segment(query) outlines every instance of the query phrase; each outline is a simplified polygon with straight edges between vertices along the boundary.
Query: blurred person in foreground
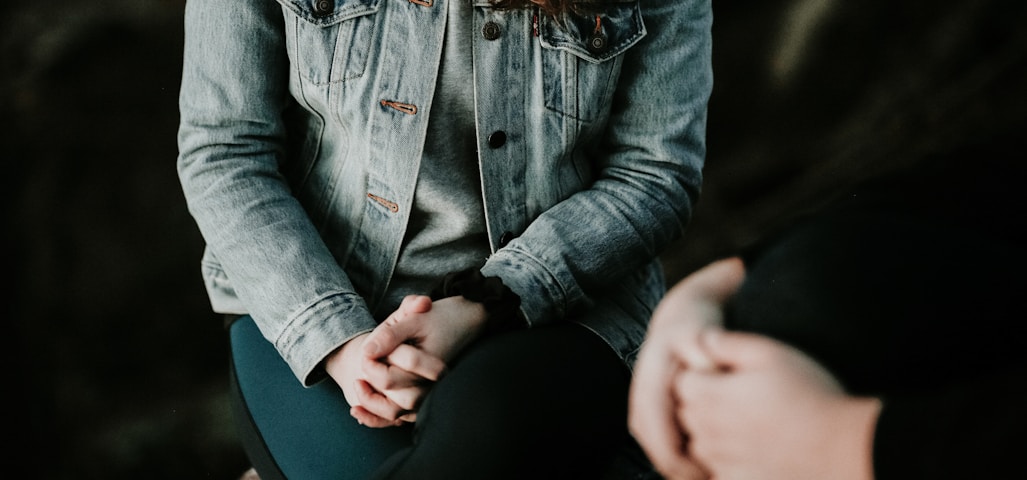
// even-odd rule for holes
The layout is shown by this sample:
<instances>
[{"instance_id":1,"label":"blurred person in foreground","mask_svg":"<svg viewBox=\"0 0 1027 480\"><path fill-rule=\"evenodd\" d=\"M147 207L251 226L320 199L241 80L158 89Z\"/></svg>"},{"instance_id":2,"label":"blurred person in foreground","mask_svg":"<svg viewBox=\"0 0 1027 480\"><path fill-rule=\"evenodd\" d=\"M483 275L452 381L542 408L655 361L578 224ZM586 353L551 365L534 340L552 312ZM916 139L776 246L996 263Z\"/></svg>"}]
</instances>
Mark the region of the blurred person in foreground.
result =
<instances>
[{"instance_id":1,"label":"blurred person in foreground","mask_svg":"<svg viewBox=\"0 0 1027 480\"><path fill-rule=\"evenodd\" d=\"M992 143L933 158L915 170L864 185L817 214L809 215L738 256L713 262L674 286L656 310L636 366L629 404L629 427L659 471L668 479L754 479L1023 478L1027 468L1019 459L1027 444L1022 433L1027 429L1027 339L1022 302L1027 257L1023 235L1027 206L1018 190L1027 177L1016 152L1022 152L1022 141Z\"/></svg>"}]
</instances>

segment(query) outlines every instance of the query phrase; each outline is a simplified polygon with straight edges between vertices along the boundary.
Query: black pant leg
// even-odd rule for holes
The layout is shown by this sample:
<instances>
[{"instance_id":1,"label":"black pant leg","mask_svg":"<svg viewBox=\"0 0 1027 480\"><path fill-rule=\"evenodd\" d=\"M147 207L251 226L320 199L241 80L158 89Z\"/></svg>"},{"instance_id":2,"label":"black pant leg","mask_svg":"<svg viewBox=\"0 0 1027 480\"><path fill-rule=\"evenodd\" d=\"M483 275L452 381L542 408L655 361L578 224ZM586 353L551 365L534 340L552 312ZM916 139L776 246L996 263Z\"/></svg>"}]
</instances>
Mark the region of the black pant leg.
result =
<instances>
[{"instance_id":1,"label":"black pant leg","mask_svg":"<svg viewBox=\"0 0 1027 480\"><path fill-rule=\"evenodd\" d=\"M421 408L415 433L414 445L392 457L377 479L526 479L604 478L617 457L631 442L626 426L627 399L629 373L625 365L599 337L579 325L568 323L503 334L472 347L434 388Z\"/></svg>"}]
</instances>

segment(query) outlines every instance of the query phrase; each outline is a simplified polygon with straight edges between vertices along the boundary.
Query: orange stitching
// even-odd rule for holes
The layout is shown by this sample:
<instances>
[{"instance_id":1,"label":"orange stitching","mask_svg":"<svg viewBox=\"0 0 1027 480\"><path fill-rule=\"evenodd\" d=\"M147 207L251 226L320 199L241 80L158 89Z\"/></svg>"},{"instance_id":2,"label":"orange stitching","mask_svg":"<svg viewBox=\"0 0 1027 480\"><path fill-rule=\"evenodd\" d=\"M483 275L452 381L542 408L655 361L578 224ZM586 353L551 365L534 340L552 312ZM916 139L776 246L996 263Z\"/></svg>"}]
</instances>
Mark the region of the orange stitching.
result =
<instances>
[{"instance_id":1,"label":"orange stitching","mask_svg":"<svg viewBox=\"0 0 1027 480\"><path fill-rule=\"evenodd\" d=\"M433 6L433 0L407 0L411 3L427 7L429 7Z\"/></svg>"},{"instance_id":2,"label":"orange stitching","mask_svg":"<svg viewBox=\"0 0 1027 480\"><path fill-rule=\"evenodd\" d=\"M406 114L413 115L417 113L417 108L415 105L392 101L384 100L380 100L380 105L390 107L396 110Z\"/></svg>"},{"instance_id":3,"label":"orange stitching","mask_svg":"<svg viewBox=\"0 0 1027 480\"><path fill-rule=\"evenodd\" d=\"M596 18L596 24L594 32L594 34L597 34L601 32L601 23L600 16L596 14L595 20Z\"/></svg>"},{"instance_id":4,"label":"orange stitching","mask_svg":"<svg viewBox=\"0 0 1027 480\"><path fill-rule=\"evenodd\" d=\"M395 203L378 196L371 193L367 193L367 197L375 201L383 206L387 208L394 213L398 212L399 208L398 204Z\"/></svg>"}]
</instances>

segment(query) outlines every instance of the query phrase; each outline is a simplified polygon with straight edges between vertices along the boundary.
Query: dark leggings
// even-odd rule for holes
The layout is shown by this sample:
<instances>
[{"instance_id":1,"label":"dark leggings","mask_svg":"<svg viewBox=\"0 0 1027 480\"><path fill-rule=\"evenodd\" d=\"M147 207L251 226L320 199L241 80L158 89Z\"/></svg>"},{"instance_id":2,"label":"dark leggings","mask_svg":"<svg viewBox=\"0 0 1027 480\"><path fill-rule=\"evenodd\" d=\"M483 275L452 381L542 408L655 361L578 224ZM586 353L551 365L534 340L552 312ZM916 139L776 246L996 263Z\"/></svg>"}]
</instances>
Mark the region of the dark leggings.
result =
<instances>
[{"instance_id":1,"label":"dark leggings","mask_svg":"<svg viewBox=\"0 0 1027 480\"><path fill-rule=\"evenodd\" d=\"M365 479L643 478L649 468L626 430L627 395L630 377L625 365L600 338L583 327L568 323L505 334L474 344L433 389L421 407L416 427L372 429L360 425L348 415L349 408L339 388L329 380L304 389L248 316L235 321L230 328L234 408L244 446L262 480Z\"/></svg>"}]
</instances>

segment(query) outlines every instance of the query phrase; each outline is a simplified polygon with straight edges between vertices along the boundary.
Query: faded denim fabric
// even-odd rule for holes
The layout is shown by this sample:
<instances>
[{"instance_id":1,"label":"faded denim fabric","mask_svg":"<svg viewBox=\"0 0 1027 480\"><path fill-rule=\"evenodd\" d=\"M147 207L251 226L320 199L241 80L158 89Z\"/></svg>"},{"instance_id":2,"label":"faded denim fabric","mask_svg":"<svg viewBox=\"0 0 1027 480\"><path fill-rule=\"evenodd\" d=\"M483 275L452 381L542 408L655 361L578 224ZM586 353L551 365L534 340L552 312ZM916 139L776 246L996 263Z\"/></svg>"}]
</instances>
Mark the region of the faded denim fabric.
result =
<instances>
[{"instance_id":1,"label":"faded denim fabric","mask_svg":"<svg viewBox=\"0 0 1027 480\"><path fill-rule=\"evenodd\" d=\"M381 302L397 260L411 206L441 56L447 0L190 0L186 5L185 59L181 95L178 170L188 205L208 245L201 266L214 310L250 314L302 382L308 385L324 377L320 363L333 349L377 324L371 313ZM533 9L502 10L478 0L473 13L474 82L465 89L475 102L479 165L491 254L481 271L501 277L522 299L522 311L532 326L571 318L596 331L631 365L650 315L665 289L657 256L683 233L700 190L705 149L706 106L712 86L710 0L606 1L588 11L553 19Z\"/></svg>"}]
</instances>

